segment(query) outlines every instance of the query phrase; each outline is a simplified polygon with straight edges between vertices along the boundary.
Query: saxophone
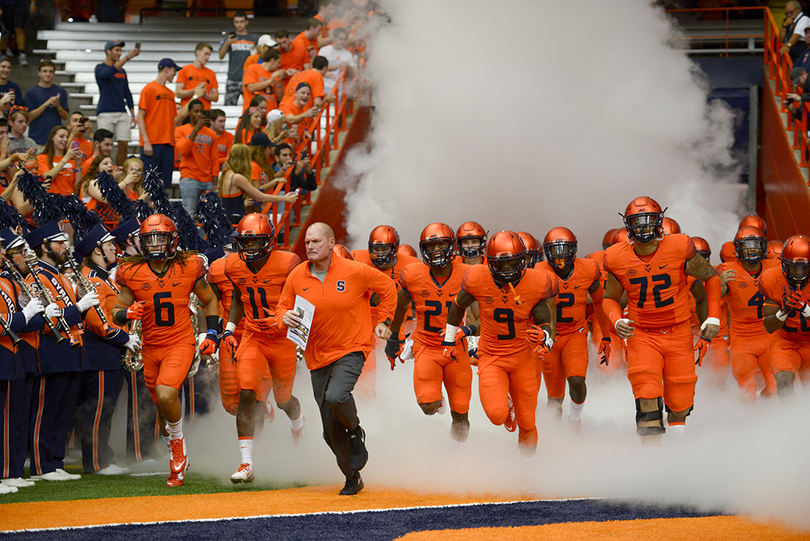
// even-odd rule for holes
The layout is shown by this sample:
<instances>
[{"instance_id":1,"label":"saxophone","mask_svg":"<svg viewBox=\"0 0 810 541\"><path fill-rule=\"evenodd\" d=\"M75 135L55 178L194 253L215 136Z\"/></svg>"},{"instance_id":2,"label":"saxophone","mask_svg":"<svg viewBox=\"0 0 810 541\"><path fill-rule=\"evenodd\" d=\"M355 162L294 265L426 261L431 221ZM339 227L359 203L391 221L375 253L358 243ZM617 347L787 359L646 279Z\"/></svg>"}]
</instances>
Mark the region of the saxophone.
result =
<instances>
[{"instance_id":1,"label":"saxophone","mask_svg":"<svg viewBox=\"0 0 810 541\"><path fill-rule=\"evenodd\" d=\"M85 294L93 293L97 293L96 286L85 276L81 273L75 261L73 251L68 249L67 262L72 272L73 277L72 281L78 286L81 286L84 290ZM110 331L114 330L109 323L103 310L100 304L96 304L93 308L97 314L102 324L105 333L109 333Z\"/></svg>"},{"instance_id":2,"label":"saxophone","mask_svg":"<svg viewBox=\"0 0 810 541\"><path fill-rule=\"evenodd\" d=\"M123 368L130 372L137 372L143 368L143 360L140 344L132 350L128 348L123 348L120 357L120 362ZM137 320L132 324L131 333L141 338L141 320Z\"/></svg>"},{"instance_id":3,"label":"saxophone","mask_svg":"<svg viewBox=\"0 0 810 541\"><path fill-rule=\"evenodd\" d=\"M196 344L197 337L199 334L199 327L198 308L199 302L197 296L192 293L189 300L189 309L191 313L191 322ZM193 377L198 372L202 357L198 343L195 348L194 358L188 373L187 377Z\"/></svg>"}]
</instances>

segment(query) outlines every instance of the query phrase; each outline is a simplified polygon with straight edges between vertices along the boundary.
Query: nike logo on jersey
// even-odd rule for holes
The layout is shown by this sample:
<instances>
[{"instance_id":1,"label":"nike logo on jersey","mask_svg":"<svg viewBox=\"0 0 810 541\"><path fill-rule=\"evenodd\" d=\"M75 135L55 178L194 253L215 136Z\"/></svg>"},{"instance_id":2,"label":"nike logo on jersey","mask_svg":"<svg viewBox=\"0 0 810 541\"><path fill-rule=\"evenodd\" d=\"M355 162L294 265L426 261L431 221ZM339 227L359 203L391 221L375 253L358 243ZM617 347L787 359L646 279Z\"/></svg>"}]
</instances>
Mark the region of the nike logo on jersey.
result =
<instances>
[{"instance_id":1,"label":"nike logo on jersey","mask_svg":"<svg viewBox=\"0 0 810 541\"><path fill-rule=\"evenodd\" d=\"M307 291L311 286L309 287L303 288L303 291Z\"/></svg>"},{"instance_id":2,"label":"nike logo on jersey","mask_svg":"<svg viewBox=\"0 0 810 541\"><path fill-rule=\"evenodd\" d=\"M659 265L659 270L663 269L669 265L667 264L663 265Z\"/></svg>"},{"instance_id":3,"label":"nike logo on jersey","mask_svg":"<svg viewBox=\"0 0 810 541\"><path fill-rule=\"evenodd\" d=\"M581 285L576 285L578 286L574 286L573 290L574 288L575 290L581 287Z\"/></svg>"},{"instance_id":4,"label":"nike logo on jersey","mask_svg":"<svg viewBox=\"0 0 810 541\"><path fill-rule=\"evenodd\" d=\"M181 283L182 282L178 282L176 283L172 283L172 287L178 287Z\"/></svg>"}]
</instances>

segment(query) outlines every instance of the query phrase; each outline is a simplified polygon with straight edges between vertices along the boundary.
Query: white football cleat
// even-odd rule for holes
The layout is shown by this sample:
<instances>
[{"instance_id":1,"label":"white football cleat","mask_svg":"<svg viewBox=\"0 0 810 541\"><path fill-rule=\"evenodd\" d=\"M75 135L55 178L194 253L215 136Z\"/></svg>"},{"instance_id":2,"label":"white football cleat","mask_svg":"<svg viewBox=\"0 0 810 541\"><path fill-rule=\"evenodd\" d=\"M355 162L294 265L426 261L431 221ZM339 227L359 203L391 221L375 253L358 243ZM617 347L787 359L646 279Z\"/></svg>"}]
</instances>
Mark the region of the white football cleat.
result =
<instances>
[{"instance_id":1,"label":"white football cleat","mask_svg":"<svg viewBox=\"0 0 810 541\"><path fill-rule=\"evenodd\" d=\"M254 479L253 468L252 464L242 463L236 472L230 476L230 479L233 484L246 483L251 483Z\"/></svg>"}]
</instances>

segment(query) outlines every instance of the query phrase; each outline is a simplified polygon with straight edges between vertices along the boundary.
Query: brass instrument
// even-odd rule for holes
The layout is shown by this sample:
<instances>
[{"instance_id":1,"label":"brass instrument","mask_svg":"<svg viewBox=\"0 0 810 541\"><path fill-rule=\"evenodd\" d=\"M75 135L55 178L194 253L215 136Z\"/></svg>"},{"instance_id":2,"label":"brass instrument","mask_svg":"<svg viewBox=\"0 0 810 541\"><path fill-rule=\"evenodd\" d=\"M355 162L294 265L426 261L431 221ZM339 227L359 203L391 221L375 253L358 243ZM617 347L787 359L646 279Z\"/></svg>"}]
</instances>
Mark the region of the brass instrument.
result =
<instances>
[{"instance_id":1,"label":"brass instrument","mask_svg":"<svg viewBox=\"0 0 810 541\"><path fill-rule=\"evenodd\" d=\"M4 268L9 272L17 286L20 288L21 292L28 296L29 300L31 300L35 298L30 288L23 278L19 271L8 260L4 260L3 263ZM51 320L44 313L40 313L50 331L54 337L58 345L67 339L61 334Z\"/></svg>"},{"instance_id":2,"label":"brass instrument","mask_svg":"<svg viewBox=\"0 0 810 541\"><path fill-rule=\"evenodd\" d=\"M38 275L38 269L36 265L38 258L33 252L29 252L26 260L26 264L33 279L48 304L51 304L56 302L49 289L46 288ZM60 316L57 318L57 324L61 326L63 330L66 334L71 335L70 326L64 318L64 316ZM78 345L78 342L71 337L71 347ZM66 304L65 299L60 299Z\"/></svg>"},{"instance_id":3,"label":"brass instrument","mask_svg":"<svg viewBox=\"0 0 810 541\"><path fill-rule=\"evenodd\" d=\"M76 264L72 251L68 249L67 262L70 268L72 269L75 283L83 288L86 294L93 293L98 293L94 283L81 273ZM93 306L102 324L105 333L109 333L112 329L100 304Z\"/></svg>"},{"instance_id":4,"label":"brass instrument","mask_svg":"<svg viewBox=\"0 0 810 541\"><path fill-rule=\"evenodd\" d=\"M199 329L198 306L199 302L197 296L192 293L189 300L189 308L191 312L191 319L192 327L195 339L195 344L199 333ZM195 348L194 358L188 373L187 377L193 377L198 372L200 363L202 359L202 357L198 343Z\"/></svg>"},{"instance_id":5,"label":"brass instrument","mask_svg":"<svg viewBox=\"0 0 810 541\"><path fill-rule=\"evenodd\" d=\"M143 368L143 359L140 345L131 350L126 347L123 348L120 356L120 362L123 368L130 372L137 372ZM136 320L132 326L131 333L141 337L141 320Z\"/></svg>"}]
</instances>

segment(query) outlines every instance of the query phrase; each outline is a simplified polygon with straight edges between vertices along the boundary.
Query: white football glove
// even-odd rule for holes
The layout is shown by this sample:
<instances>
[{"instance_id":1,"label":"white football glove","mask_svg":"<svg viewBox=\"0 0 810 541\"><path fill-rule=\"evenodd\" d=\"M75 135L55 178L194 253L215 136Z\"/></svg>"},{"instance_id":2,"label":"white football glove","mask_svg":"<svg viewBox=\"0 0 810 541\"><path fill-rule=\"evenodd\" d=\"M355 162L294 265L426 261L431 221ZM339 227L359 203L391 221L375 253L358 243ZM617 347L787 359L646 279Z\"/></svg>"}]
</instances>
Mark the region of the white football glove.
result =
<instances>
[{"instance_id":1,"label":"white football glove","mask_svg":"<svg viewBox=\"0 0 810 541\"><path fill-rule=\"evenodd\" d=\"M134 334L130 334L128 341L123 346L134 352L135 348L140 347L141 341L139 336Z\"/></svg>"},{"instance_id":2,"label":"white football glove","mask_svg":"<svg viewBox=\"0 0 810 541\"><path fill-rule=\"evenodd\" d=\"M403 349L399 356L401 360L405 361L409 361L414 359L413 350L414 341L408 337L404 343Z\"/></svg>"},{"instance_id":3,"label":"white football glove","mask_svg":"<svg viewBox=\"0 0 810 541\"><path fill-rule=\"evenodd\" d=\"M45 308L40 300L35 298L28 303L22 310L25 317L27 324L37 313L41 313L45 311Z\"/></svg>"},{"instance_id":4,"label":"white football glove","mask_svg":"<svg viewBox=\"0 0 810 541\"><path fill-rule=\"evenodd\" d=\"M97 292L91 291L82 297L76 304L80 312L84 312L91 308L91 307L99 305L99 300Z\"/></svg>"},{"instance_id":5,"label":"white football glove","mask_svg":"<svg viewBox=\"0 0 810 541\"><path fill-rule=\"evenodd\" d=\"M56 318L61 317L62 311L60 307L55 303L51 303L45 307L45 313L48 318Z\"/></svg>"}]
</instances>

